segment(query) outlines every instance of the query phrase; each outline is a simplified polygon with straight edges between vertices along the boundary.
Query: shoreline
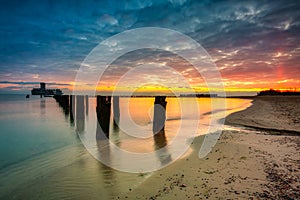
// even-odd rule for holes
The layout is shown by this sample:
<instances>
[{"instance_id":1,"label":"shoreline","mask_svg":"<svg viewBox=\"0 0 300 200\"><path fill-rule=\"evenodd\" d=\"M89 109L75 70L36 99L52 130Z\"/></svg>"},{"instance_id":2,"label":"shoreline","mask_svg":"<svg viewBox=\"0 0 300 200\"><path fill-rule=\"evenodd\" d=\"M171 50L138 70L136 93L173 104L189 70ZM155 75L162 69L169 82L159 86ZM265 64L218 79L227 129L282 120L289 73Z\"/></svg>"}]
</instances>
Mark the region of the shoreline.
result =
<instances>
[{"instance_id":1,"label":"shoreline","mask_svg":"<svg viewBox=\"0 0 300 200\"><path fill-rule=\"evenodd\" d=\"M251 106L244 110L233 113L227 116L225 120L225 124L235 126L240 126L252 128L259 130L274 132L278 132L282 134L300 135L300 109L296 107L300 104L300 97L294 96L279 96L275 97L269 96L263 96L254 98Z\"/></svg>"},{"instance_id":2,"label":"shoreline","mask_svg":"<svg viewBox=\"0 0 300 200\"><path fill-rule=\"evenodd\" d=\"M290 107L297 107L299 98L290 100L280 101L281 103L275 105L272 98L264 97L254 98L251 106L243 110L231 114L226 117L225 123L233 127L241 126L242 127L253 126L251 130L244 129L230 130L225 130L212 150L204 159L198 159L198 153L203 141L204 136L199 136L195 138L191 146L193 150L191 154L156 172L138 187L122 195L117 197L117 199L213 199L269 199L267 198L296 199L300 194L299 174L300 164L300 160L298 156L300 149L300 138L297 129L297 119L294 123L286 123L285 117L298 112L290 113ZM271 119L272 123L280 124L280 135L272 133L272 131L277 131L278 125L273 130L270 123L265 124L259 123L261 119L277 112L282 117L275 117ZM263 101L267 109L261 109L261 101ZM257 117L257 113L267 112L261 116ZM298 134L292 134L288 131L294 131ZM287 135L282 128L287 128ZM282 105L288 105L283 108Z\"/></svg>"}]
</instances>

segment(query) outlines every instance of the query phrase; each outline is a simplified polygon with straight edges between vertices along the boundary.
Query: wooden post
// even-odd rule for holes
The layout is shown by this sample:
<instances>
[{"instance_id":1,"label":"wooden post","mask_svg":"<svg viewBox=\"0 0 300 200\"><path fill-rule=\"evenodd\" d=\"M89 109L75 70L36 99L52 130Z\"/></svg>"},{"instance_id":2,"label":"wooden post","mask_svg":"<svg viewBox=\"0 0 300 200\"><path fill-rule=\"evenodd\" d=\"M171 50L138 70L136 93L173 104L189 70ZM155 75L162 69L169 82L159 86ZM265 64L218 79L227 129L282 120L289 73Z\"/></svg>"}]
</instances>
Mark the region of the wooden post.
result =
<instances>
[{"instance_id":1,"label":"wooden post","mask_svg":"<svg viewBox=\"0 0 300 200\"><path fill-rule=\"evenodd\" d=\"M111 97L109 96L97 96L97 105L96 109L97 115L97 121L98 119L96 134L96 139L104 139L109 138L110 119L111 109Z\"/></svg>"},{"instance_id":2,"label":"wooden post","mask_svg":"<svg viewBox=\"0 0 300 200\"><path fill-rule=\"evenodd\" d=\"M53 97L59 105L61 107L62 107L64 113L67 118L70 112L69 100L69 96L67 95L54 95Z\"/></svg>"},{"instance_id":3,"label":"wooden post","mask_svg":"<svg viewBox=\"0 0 300 200\"><path fill-rule=\"evenodd\" d=\"M69 98L69 103L70 117L70 123L72 127L74 124L74 113L73 115L75 108L74 110L75 101L75 97L72 95L70 95Z\"/></svg>"},{"instance_id":4,"label":"wooden post","mask_svg":"<svg viewBox=\"0 0 300 200\"><path fill-rule=\"evenodd\" d=\"M88 116L89 108L89 96L87 95L86 94L85 98L86 112L87 117Z\"/></svg>"},{"instance_id":5,"label":"wooden post","mask_svg":"<svg viewBox=\"0 0 300 200\"><path fill-rule=\"evenodd\" d=\"M76 131L77 129L78 133L82 133L84 130L85 117L84 106L84 96L76 96Z\"/></svg>"},{"instance_id":6,"label":"wooden post","mask_svg":"<svg viewBox=\"0 0 300 200\"><path fill-rule=\"evenodd\" d=\"M119 96L114 96L113 99L113 108L114 120L114 124L118 124L119 123L120 115L119 99Z\"/></svg>"},{"instance_id":7,"label":"wooden post","mask_svg":"<svg viewBox=\"0 0 300 200\"><path fill-rule=\"evenodd\" d=\"M164 131L165 126L166 114L166 108L167 102L165 101L166 97L167 96L157 96L155 97L154 108L153 127L153 133L155 134L161 131Z\"/></svg>"}]
</instances>

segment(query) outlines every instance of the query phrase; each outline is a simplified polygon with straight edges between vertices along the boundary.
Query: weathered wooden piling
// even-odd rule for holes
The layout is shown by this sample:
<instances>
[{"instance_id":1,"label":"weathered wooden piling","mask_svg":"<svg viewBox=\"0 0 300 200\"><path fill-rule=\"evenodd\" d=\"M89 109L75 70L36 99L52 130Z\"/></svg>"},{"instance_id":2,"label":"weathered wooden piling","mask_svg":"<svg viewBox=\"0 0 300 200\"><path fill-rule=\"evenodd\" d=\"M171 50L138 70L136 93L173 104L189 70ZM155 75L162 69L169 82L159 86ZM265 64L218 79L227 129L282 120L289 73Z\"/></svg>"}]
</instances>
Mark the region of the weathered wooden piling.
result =
<instances>
[{"instance_id":1,"label":"weathered wooden piling","mask_svg":"<svg viewBox=\"0 0 300 200\"><path fill-rule=\"evenodd\" d=\"M68 116L70 112L69 103L69 95L62 95L62 99L61 106L63 109L65 116Z\"/></svg>"},{"instance_id":2,"label":"weathered wooden piling","mask_svg":"<svg viewBox=\"0 0 300 200\"><path fill-rule=\"evenodd\" d=\"M111 97L109 96L97 96L97 105L96 109L98 122L97 126L96 139L104 139L109 138L110 119L111 111Z\"/></svg>"},{"instance_id":3,"label":"weathered wooden piling","mask_svg":"<svg viewBox=\"0 0 300 200\"><path fill-rule=\"evenodd\" d=\"M87 95L85 96L85 100L86 110L85 108L86 112L87 117L88 116L89 108L89 96Z\"/></svg>"},{"instance_id":4,"label":"weathered wooden piling","mask_svg":"<svg viewBox=\"0 0 300 200\"><path fill-rule=\"evenodd\" d=\"M75 114L76 120L76 129L78 133L82 133L84 130L85 117L84 106L84 96L76 96L76 116Z\"/></svg>"},{"instance_id":5,"label":"weathered wooden piling","mask_svg":"<svg viewBox=\"0 0 300 200\"><path fill-rule=\"evenodd\" d=\"M166 108L167 102L165 101L166 97L167 96L157 96L155 97L154 108L153 127L153 133L155 134L161 131L164 131L165 126L166 114Z\"/></svg>"},{"instance_id":6,"label":"weathered wooden piling","mask_svg":"<svg viewBox=\"0 0 300 200\"><path fill-rule=\"evenodd\" d=\"M120 117L120 113L119 100L119 96L114 96L113 99L113 110L114 124L119 124Z\"/></svg>"},{"instance_id":7,"label":"weathered wooden piling","mask_svg":"<svg viewBox=\"0 0 300 200\"><path fill-rule=\"evenodd\" d=\"M75 96L71 95L69 97L69 103L70 117L70 123L72 127L74 124L74 113L73 115L75 108L74 109L75 103Z\"/></svg>"},{"instance_id":8,"label":"weathered wooden piling","mask_svg":"<svg viewBox=\"0 0 300 200\"><path fill-rule=\"evenodd\" d=\"M69 96L67 95L54 95L53 97L56 101L57 103L58 101L59 106L62 108L65 115L66 116L68 116L70 111L69 102Z\"/></svg>"}]
</instances>

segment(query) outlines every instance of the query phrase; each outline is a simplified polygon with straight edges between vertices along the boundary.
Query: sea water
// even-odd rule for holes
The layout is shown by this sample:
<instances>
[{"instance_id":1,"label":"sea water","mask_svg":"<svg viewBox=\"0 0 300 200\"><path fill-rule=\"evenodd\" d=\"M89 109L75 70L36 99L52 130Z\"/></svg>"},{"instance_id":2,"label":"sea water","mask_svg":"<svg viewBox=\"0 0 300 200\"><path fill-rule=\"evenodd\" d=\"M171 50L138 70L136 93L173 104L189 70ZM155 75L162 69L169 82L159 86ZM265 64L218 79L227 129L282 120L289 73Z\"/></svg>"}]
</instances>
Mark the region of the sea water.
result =
<instances>
[{"instance_id":1,"label":"sea water","mask_svg":"<svg viewBox=\"0 0 300 200\"><path fill-rule=\"evenodd\" d=\"M0 95L0 199L110 199L115 198L119 195L137 187L151 175L151 173L129 173L116 170L98 161L93 154L93 149L97 152L97 145L91 142L88 151L83 144L82 139L95 137L95 129L97 121L96 106L96 97L85 98L84 107L84 117L79 122L76 116L76 110L72 113L67 109L60 105L52 98L41 98L33 96L26 100L25 95ZM167 98L167 120L165 126L165 136L162 143L169 155L170 160L175 161L172 151L168 146L176 136L181 126L183 121L192 121L199 118L197 129L193 125L184 127L186 133L194 131L195 135L208 134L212 115L223 112L227 114L246 108L251 104L251 100L239 99L226 99L226 108L218 106L222 99L195 98ZM160 146L152 136L152 122L154 98L120 98L120 120L117 129L111 117L110 134L110 139L120 148L130 152L141 153L153 152ZM129 119L140 127L140 134L146 136L142 138L132 137L130 132L138 134L139 132L126 126ZM197 110L191 106L191 101L196 102L198 106ZM112 159L112 163L122 165L121 161ZM157 160L162 159L157 155ZM212 103L217 106L212 107Z\"/></svg>"}]
</instances>

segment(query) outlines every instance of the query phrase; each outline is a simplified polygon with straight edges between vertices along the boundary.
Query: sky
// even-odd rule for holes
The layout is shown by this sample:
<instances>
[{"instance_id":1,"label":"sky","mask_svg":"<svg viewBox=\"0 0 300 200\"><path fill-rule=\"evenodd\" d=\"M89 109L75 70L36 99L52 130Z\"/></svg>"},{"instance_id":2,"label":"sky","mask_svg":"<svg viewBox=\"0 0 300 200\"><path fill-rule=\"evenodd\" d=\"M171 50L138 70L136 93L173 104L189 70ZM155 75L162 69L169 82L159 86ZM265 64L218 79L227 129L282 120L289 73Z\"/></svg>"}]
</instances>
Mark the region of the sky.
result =
<instances>
[{"instance_id":1,"label":"sky","mask_svg":"<svg viewBox=\"0 0 300 200\"><path fill-rule=\"evenodd\" d=\"M257 1L187 0L135 0L131 1L109 0L96 1L96 0L75 1L52 0L45 1L31 0L17 1L1 1L0 14L0 59L0 93L25 93L33 87L38 87L39 82L47 82L47 87L60 88L67 92L72 90L77 73L82 63L89 54L98 44L119 33L137 28L150 27L165 28L179 32L188 36L200 44L207 52L217 67L227 92L248 92L252 93L269 88L280 89L291 89L300 88L300 1L288 0ZM180 81L176 83L177 78L169 78L168 71L164 66L170 66L186 78L189 85L202 91L205 82L187 61L172 53L155 49L144 49L123 55L113 62L99 83L99 87L103 89L113 88L114 84L126 73L132 71L130 80L124 79L122 87L136 87L148 81L150 88L158 90L161 83L165 83L170 87L182 88ZM142 63L155 65L144 69L135 76L136 68Z\"/></svg>"}]
</instances>

